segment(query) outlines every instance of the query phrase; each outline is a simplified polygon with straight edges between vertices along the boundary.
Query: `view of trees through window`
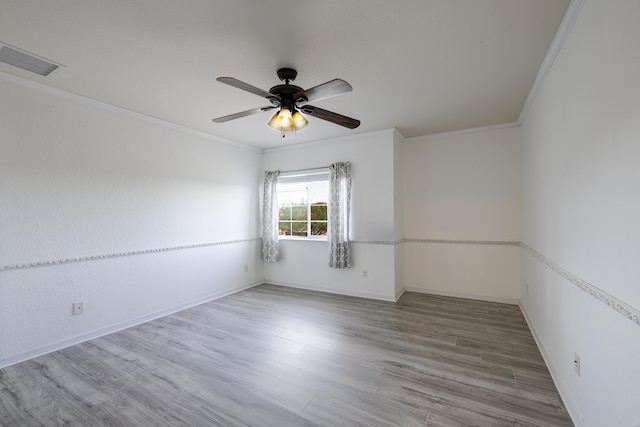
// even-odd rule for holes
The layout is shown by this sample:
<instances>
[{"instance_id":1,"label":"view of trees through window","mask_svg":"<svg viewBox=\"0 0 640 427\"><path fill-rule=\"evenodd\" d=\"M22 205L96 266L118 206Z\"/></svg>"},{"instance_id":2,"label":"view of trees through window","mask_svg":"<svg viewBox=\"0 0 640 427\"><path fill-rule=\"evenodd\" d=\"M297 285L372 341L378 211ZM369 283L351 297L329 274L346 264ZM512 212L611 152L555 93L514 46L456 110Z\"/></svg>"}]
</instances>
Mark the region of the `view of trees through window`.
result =
<instances>
[{"instance_id":1,"label":"view of trees through window","mask_svg":"<svg viewBox=\"0 0 640 427\"><path fill-rule=\"evenodd\" d=\"M315 237L326 236L327 232L328 182L323 180L318 182L288 183L279 183L277 188L278 194L279 220L279 235L284 236Z\"/></svg>"}]
</instances>

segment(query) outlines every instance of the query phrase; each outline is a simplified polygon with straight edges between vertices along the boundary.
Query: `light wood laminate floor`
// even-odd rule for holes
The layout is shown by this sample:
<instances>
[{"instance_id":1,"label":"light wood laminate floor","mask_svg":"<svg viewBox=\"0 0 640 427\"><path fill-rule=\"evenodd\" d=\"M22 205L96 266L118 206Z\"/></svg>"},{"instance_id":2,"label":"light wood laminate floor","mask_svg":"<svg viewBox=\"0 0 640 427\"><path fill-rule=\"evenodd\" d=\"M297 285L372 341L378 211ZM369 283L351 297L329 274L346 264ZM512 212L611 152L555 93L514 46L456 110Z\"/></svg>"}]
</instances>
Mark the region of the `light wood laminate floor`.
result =
<instances>
[{"instance_id":1,"label":"light wood laminate floor","mask_svg":"<svg viewBox=\"0 0 640 427\"><path fill-rule=\"evenodd\" d=\"M165 426L429 426L572 426L571 422L518 306L411 293L405 293L397 304L267 285L263 285L0 370L0 423L4 426Z\"/></svg>"}]
</instances>

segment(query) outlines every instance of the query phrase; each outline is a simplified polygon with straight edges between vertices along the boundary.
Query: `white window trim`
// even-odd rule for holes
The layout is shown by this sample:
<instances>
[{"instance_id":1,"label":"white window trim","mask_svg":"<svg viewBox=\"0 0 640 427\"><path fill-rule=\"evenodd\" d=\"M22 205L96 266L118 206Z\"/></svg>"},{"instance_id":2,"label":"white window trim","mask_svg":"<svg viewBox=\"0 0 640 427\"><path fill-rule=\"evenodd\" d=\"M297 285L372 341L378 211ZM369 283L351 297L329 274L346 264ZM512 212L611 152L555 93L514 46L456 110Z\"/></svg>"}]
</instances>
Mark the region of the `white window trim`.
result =
<instances>
[{"instance_id":1,"label":"white window trim","mask_svg":"<svg viewBox=\"0 0 640 427\"><path fill-rule=\"evenodd\" d=\"M281 172L278 178L278 183L289 183L312 182L325 180L328 181L329 179L329 167L324 167L322 168L318 168L301 170Z\"/></svg>"},{"instance_id":2,"label":"white window trim","mask_svg":"<svg viewBox=\"0 0 640 427\"><path fill-rule=\"evenodd\" d=\"M313 182L322 181L329 181L329 167L320 167L322 168L305 169L281 172L278 178L278 184ZM327 235L321 236L307 235L309 236L278 236L279 240L313 241L326 242L327 240ZM310 206L307 202L308 214L308 218L310 218Z\"/></svg>"}]
</instances>

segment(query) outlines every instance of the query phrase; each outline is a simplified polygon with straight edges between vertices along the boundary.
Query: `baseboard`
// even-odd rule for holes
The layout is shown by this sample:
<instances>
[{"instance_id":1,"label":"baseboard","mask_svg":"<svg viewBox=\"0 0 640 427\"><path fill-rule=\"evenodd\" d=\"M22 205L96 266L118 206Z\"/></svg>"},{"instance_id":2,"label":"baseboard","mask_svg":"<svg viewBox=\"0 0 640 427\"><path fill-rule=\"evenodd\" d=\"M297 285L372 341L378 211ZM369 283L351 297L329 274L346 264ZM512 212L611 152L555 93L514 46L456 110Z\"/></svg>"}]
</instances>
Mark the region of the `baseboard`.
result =
<instances>
[{"instance_id":1,"label":"baseboard","mask_svg":"<svg viewBox=\"0 0 640 427\"><path fill-rule=\"evenodd\" d=\"M405 287L406 292L411 292L424 293L434 295L451 297L469 299L488 302L493 302L509 304L514 305L520 305L520 299L498 297L455 292L444 291L425 288L413 287Z\"/></svg>"},{"instance_id":2,"label":"baseboard","mask_svg":"<svg viewBox=\"0 0 640 427\"><path fill-rule=\"evenodd\" d=\"M533 336L539 350L548 368L557 390L561 397L573 422L576 427L587 427L587 425L580 413L577 406L569 393L567 392L568 388L564 386L564 383L559 380L560 377L557 369L551 358L547 352L533 324L529 315L524 306L520 304L520 308L527 324Z\"/></svg>"},{"instance_id":3,"label":"baseboard","mask_svg":"<svg viewBox=\"0 0 640 427\"><path fill-rule=\"evenodd\" d=\"M395 297L395 301L396 303L405 292L405 288L403 287L396 293Z\"/></svg>"},{"instance_id":4,"label":"baseboard","mask_svg":"<svg viewBox=\"0 0 640 427\"><path fill-rule=\"evenodd\" d=\"M282 286L328 293L371 299L394 302L397 300L392 296L382 295L358 291L354 291L341 289L331 288L309 284L304 284L297 282L292 282L273 280L265 279L264 283L272 284Z\"/></svg>"},{"instance_id":5,"label":"baseboard","mask_svg":"<svg viewBox=\"0 0 640 427\"><path fill-rule=\"evenodd\" d=\"M263 279L246 285L242 285L223 291L165 309L134 318L126 321L88 332L72 337L57 341L53 343L7 357L0 359L0 369L49 353L77 344L109 334L156 319L165 316L238 292L258 285L264 283Z\"/></svg>"}]
</instances>

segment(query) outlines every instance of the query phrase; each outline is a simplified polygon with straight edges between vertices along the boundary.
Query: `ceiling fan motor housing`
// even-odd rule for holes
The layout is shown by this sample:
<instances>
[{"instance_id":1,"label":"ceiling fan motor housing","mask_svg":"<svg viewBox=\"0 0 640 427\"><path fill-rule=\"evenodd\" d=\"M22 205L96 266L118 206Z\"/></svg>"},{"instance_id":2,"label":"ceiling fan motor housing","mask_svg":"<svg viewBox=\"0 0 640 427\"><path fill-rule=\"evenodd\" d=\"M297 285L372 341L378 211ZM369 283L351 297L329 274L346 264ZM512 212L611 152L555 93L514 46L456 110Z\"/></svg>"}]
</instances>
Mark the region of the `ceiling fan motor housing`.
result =
<instances>
[{"instance_id":1,"label":"ceiling fan motor housing","mask_svg":"<svg viewBox=\"0 0 640 427\"><path fill-rule=\"evenodd\" d=\"M279 79L287 84L289 84L290 81L294 81L297 76L297 72L295 69L289 68L282 68L277 71L277 75Z\"/></svg>"},{"instance_id":2,"label":"ceiling fan motor housing","mask_svg":"<svg viewBox=\"0 0 640 427\"><path fill-rule=\"evenodd\" d=\"M281 85L277 85L268 90L269 92L274 95L280 99L279 103L281 107L291 109L295 105L298 100L294 100L294 95L298 93L303 92L303 89L297 86L288 84ZM275 101L271 101L272 103Z\"/></svg>"}]
</instances>

